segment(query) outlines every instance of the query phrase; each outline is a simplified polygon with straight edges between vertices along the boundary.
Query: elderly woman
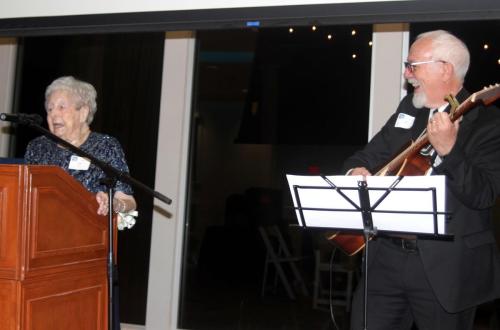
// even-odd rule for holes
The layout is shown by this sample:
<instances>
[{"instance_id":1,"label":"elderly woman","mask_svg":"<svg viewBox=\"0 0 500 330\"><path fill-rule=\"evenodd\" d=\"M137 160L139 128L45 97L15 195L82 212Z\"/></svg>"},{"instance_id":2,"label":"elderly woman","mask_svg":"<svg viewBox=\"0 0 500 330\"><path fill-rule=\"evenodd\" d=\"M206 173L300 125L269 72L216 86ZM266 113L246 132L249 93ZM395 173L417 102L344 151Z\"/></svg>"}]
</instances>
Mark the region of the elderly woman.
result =
<instances>
[{"instance_id":1,"label":"elderly woman","mask_svg":"<svg viewBox=\"0 0 500 330\"><path fill-rule=\"evenodd\" d=\"M49 130L55 135L121 171L128 172L128 167L126 163L123 151L118 141L113 137L91 131L89 126L93 119L97 109L95 88L90 84L69 76L56 79L48 86L45 92L45 106ZM107 188L100 181L106 176L101 169L88 161L75 155L69 150L61 146L44 136L40 136L29 143L25 155L28 164L56 165L61 167L84 185L86 189L96 194L96 199L99 205L97 212L100 215L108 215L108 201ZM113 206L115 212L128 212L136 209L136 202L132 195L133 191L130 186L118 180L115 187Z\"/></svg>"}]
</instances>

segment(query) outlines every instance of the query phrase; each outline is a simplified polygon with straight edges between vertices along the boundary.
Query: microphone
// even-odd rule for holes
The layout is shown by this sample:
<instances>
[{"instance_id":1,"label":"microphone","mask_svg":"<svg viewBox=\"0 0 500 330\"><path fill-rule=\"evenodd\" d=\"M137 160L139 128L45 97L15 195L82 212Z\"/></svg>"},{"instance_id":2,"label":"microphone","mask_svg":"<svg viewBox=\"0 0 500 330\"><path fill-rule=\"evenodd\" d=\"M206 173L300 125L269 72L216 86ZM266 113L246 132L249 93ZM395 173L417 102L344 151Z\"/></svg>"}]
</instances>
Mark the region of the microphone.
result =
<instances>
[{"instance_id":1,"label":"microphone","mask_svg":"<svg viewBox=\"0 0 500 330\"><path fill-rule=\"evenodd\" d=\"M40 115L36 114L17 113L17 114L0 113L0 120L5 121L23 124L34 124L41 125L43 121L42 117Z\"/></svg>"}]
</instances>

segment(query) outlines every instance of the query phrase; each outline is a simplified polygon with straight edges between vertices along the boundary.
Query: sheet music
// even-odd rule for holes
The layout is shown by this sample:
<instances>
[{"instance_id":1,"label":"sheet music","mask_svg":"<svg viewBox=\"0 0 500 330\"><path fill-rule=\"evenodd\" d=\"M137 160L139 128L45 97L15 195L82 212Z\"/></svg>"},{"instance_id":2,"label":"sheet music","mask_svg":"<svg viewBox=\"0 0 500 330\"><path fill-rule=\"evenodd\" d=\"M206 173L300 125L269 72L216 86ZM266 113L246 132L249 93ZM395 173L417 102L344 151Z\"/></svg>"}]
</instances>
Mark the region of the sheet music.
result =
<instances>
[{"instance_id":1,"label":"sheet music","mask_svg":"<svg viewBox=\"0 0 500 330\"><path fill-rule=\"evenodd\" d=\"M318 227L362 230L363 227L358 190L358 181L362 180L362 176L328 176L327 178L345 194L355 205L350 204L337 190L324 188L332 188L321 176L301 176L288 174L287 177L291 194L299 224L303 226L294 188L296 186L306 227ZM399 232L434 234L433 196L431 190L415 191L392 190L376 208L372 214L373 224L379 230ZM428 188L435 188L437 212L445 212L445 176L406 176L397 184L396 188L409 188L413 189ZM370 176L366 178L369 191L370 201L372 206L378 201L386 190L370 190L370 188L386 188L391 186L398 177L392 176ZM437 214L438 234L445 234L445 214ZM407 212L426 212L429 214L415 213ZM309 210L313 208L318 210Z\"/></svg>"}]
</instances>

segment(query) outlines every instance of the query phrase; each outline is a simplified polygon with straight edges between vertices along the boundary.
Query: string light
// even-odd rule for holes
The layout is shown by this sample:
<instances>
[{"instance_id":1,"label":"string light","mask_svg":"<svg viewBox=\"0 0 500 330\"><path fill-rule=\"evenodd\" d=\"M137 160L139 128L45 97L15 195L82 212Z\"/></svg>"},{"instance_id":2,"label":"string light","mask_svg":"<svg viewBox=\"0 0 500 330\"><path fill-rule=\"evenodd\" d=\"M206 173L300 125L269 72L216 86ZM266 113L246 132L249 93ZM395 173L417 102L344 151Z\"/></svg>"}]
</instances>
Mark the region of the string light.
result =
<instances>
[{"instance_id":1,"label":"string light","mask_svg":"<svg viewBox=\"0 0 500 330\"><path fill-rule=\"evenodd\" d=\"M294 31L294 30L291 26L288 31L290 32L288 33L293 33Z\"/></svg>"},{"instance_id":2,"label":"string light","mask_svg":"<svg viewBox=\"0 0 500 330\"><path fill-rule=\"evenodd\" d=\"M329 33L327 37L329 41L330 40L332 39L332 35L330 34Z\"/></svg>"},{"instance_id":3,"label":"string light","mask_svg":"<svg viewBox=\"0 0 500 330\"><path fill-rule=\"evenodd\" d=\"M352 37L353 36L356 35L356 31L354 28L351 32Z\"/></svg>"},{"instance_id":4,"label":"string light","mask_svg":"<svg viewBox=\"0 0 500 330\"><path fill-rule=\"evenodd\" d=\"M499 66L500 64L500 57L497 62L498 62Z\"/></svg>"},{"instance_id":5,"label":"string light","mask_svg":"<svg viewBox=\"0 0 500 330\"><path fill-rule=\"evenodd\" d=\"M354 52L354 54L352 54L352 58L355 59L357 58L357 56Z\"/></svg>"},{"instance_id":6,"label":"string light","mask_svg":"<svg viewBox=\"0 0 500 330\"><path fill-rule=\"evenodd\" d=\"M317 28L314 24L312 27L312 31L316 31Z\"/></svg>"},{"instance_id":7,"label":"string light","mask_svg":"<svg viewBox=\"0 0 500 330\"><path fill-rule=\"evenodd\" d=\"M368 44L370 47L374 44L373 43L372 41L369 41Z\"/></svg>"},{"instance_id":8,"label":"string light","mask_svg":"<svg viewBox=\"0 0 500 330\"><path fill-rule=\"evenodd\" d=\"M484 50L488 50L489 49L489 45L488 44L484 44L483 47Z\"/></svg>"}]
</instances>

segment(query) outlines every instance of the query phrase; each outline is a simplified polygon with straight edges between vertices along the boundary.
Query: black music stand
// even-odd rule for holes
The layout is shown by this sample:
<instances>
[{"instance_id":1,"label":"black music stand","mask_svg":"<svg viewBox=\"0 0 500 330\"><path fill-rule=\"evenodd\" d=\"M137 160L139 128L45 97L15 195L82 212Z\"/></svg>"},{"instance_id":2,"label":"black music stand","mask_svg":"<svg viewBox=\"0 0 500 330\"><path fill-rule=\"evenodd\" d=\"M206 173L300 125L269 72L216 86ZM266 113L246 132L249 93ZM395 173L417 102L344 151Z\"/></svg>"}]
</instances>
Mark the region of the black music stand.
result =
<instances>
[{"instance_id":1,"label":"black music stand","mask_svg":"<svg viewBox=\"0 0 500 330\"><path fill-rule=\"evenodd\" d=\"M301 226L305 228L320 227L363 234L365 244L363 261L364 279L364 305L363 326L367 330L367 303L369 240L380 234L408 234L424 237L445 238L449 239L451 235L446 234L445 222L448 214L445 210L445 195L444 176L406 177L368 177L364 179L358 176L301 176L287 175L295 210ZM383 221L384 217L394 218L396 215L398 224ZM342 181L342 186L336 184L332 181ZM426 222L423 226L420 222Z\"/></svg>"}]
</instances>

